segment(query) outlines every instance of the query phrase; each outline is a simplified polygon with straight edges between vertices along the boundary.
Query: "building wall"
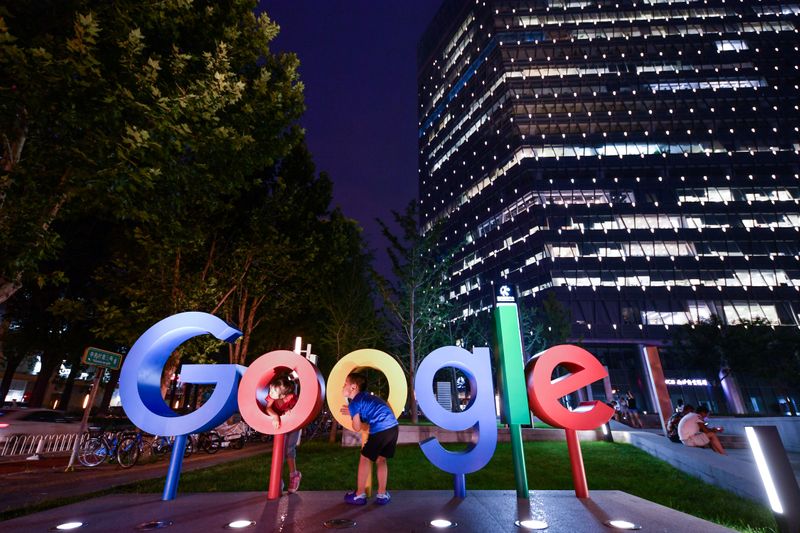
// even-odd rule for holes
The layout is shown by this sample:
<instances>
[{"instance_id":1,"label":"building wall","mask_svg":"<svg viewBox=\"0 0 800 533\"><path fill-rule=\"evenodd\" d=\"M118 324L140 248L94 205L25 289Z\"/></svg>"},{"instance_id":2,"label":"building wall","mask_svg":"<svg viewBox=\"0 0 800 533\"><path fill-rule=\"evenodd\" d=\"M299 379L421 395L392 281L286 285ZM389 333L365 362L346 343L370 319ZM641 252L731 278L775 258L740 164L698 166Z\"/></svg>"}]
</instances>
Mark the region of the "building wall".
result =
<instances>
[{"instance_id":1,"label":"building wall","mask_svg":"<svg viewBox=\"0 0 800 533\"><path fill-rule=\"evenodd\" d=\"M717 315L731 323L760 316L776 324L797 326L800 294L800 215L798 22L799 4L773 2L669 1L626 2L590 1L450 1L432 23L419 46L419 123L421 219L424 228L443 223L442 247L457 250L450 297L464 318L491 308L494 283L510 284L522 298L537 299L552 290L571 311L575 338L665 339L670 336L669 327Z\"/></svg>"}]
</instances>

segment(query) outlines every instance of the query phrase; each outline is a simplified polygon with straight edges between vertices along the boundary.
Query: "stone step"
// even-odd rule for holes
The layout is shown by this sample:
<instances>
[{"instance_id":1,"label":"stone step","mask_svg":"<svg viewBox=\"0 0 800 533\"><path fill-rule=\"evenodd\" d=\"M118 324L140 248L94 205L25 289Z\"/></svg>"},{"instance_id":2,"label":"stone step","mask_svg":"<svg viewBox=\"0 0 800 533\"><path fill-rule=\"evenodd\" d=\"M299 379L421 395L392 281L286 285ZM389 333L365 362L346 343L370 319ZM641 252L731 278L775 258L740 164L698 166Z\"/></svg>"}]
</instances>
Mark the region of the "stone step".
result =
<instances>
[{"instance_id":1,"label":"stone step","mask_svg":"<svg viewBox=\"0 0 800 533\"><path fill-rule=\"evenodd\" d=\"M732 434L718 433L717 435L722 445L727 449L749 449L749 444L746 437L742 435Z\"/></svg>"}]
</instances>

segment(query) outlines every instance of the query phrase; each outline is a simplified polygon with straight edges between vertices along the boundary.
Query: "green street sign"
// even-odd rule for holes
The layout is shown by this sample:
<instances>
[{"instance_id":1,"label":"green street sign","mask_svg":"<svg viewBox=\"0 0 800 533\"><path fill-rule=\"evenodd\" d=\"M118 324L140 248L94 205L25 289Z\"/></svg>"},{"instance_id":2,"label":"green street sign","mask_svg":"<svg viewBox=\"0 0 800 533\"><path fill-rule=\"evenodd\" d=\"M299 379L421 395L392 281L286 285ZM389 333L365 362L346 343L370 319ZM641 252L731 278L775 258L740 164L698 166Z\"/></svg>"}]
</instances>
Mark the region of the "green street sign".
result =
<instances>
[{"instance_id":1,"label":"green street sign","mask_svg":"<svg viewBox=\"0 0 800 533\"><path fill-rule=\"evenodd\" d=\"M97 366L107 368L112 370L116 370L120 368L123 357L123 355L118 353L108 351L93 347L87 347L84 353L82 361L84 364Z\"/></svg>"}]
</instances>

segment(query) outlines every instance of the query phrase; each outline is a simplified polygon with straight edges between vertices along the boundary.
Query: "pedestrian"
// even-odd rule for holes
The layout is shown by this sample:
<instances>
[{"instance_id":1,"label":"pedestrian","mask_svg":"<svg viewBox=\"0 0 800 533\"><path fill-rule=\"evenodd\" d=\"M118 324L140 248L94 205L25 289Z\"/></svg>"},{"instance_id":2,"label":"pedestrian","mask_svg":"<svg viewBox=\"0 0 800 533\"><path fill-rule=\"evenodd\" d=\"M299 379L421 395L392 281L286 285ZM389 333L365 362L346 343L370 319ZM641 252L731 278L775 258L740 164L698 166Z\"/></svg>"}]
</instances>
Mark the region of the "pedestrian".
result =
<instances>
[{"instance_id":1,"label":"pedestrian","mask_svg":"<svg viewBox=\"0 0 800 533\"><path fill-rule=\"evenodd\" d=\"M296 405L298 397L295 384L288 373L282 373L275 376L269 383L269 391L266 401L266 413L273 418L273 427L278 430L282 425L281 417L287 414ZM285 457L289 471L289 482L288 493L296 493L303 475L297 470L296 457L296 450L301 430L299 429L288 433L285 437Z\"/></svg>"},{"instance_id":2,"label":"pedestrian","mask_svg":"<svg viewBox=\"0 0 800 533\"><path fill-rule=\"evenodd\" d=\"M725 450L716 434L718 432L722 432L723 428L711 428L707 426L706 418L710 412L706 406L701 405L695 411L684 416L678 425L678 432L681 442L685 445L691 447L705 447L710 446L716 452L723 455L727 455Z\"/></svg>"},{"instance_id":3,"label":"pedestrian","mask_svg":"<svg viewBox=\"0 0 800 533\"><path fill-rule=\"evenodd\" d=\"M367 392L367 377L358 372L352 372L347 376L343 389L343 396L349 403L340 409L341 414L351 416L353 429L358 432L367 427L369 432L366 443L362 446L357 475L357 489L345 495L345 502L355 505L364 505L367 501L366 490L367 478L370 474L372 462L377 465L378 490L375 502L380 505L389 504L391 497L387 490L388 472L387 460L394 456L399 431L397 420L388 404L380 398Z\"/></svg>"},{"instance_id":4,"label":"pedestrian","mask_svg":"<svg viewBox=\"0 0 800 533\"><path fill-rule=\"evenodd\" d=\"M677 404L675 410L676 413L680 413L684 411L685 407L684 400L681 398L677 400Z\"/></svg>"},{"instance_id":5,"label":"pedestrian","mask_svg":"<svg viewBox=\"0 0 800 533\"><path fill-rule=\"evenodd\" d=\"M676 411L670 418L667 424L667 436L672 442L679 443L681 442L678 432L678 426L682 418L690 413L694 413L694 407L689 404L681 406L681 411Z\"/></svg>"},{"instance_id":6,"label":"pedestrian","mask_svg":"<svg viewBox=\"0 0 800 533\"><path fill-rule=\"evenodd\" d=\"M632 427L642 428L643 424L639 416L636 399L632 392L629 389L626 396L627 404L627 411L630 417Z\"/></svg>"},{"instance_id":7,"label":"pedestrian","mask_svg":"<svg viewBox=\"0 0 800 533\"><path fill-rule=\"evenodd\" d=\"M616 400L612 400L610 406L614 409L614 413L613 417L615 421L621 422L621 408L619 402Z\"/></svg>"}]
</instances>

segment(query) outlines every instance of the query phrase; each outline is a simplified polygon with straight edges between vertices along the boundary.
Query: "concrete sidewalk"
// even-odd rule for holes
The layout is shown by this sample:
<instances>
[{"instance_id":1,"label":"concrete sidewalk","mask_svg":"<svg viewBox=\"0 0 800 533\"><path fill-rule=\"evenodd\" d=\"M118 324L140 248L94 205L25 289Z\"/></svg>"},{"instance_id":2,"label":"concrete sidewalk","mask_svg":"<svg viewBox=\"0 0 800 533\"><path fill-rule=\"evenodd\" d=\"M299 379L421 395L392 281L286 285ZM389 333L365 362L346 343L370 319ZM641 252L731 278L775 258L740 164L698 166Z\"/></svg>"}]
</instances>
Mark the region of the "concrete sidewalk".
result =
<instances>
[{"instance_id":1,"label":"concrete sidewalk","mask_svg":"<svg viewBox=\"0 0 800 533\"><path fill-rule=\"evenodd\" d=\"M614 431L615 440L619 442L627 442L683 471L704 481L765 505L769 504L751 449L730 449L727 456L722 456L708 449L694 448L670 441L659 432L630 430L632 431ZM800 484L800 454L788 453L796 477Z\"/></svg>"},{"instance_id":2,"label":"concrete sidewalk","mask_svg":"<svg viewBox=\"0 0 800 533\"><path fill-rule=\"evenodd\" d=\"M83 522L82 532L126 532L140 530L145 523L156 521L172 522L168 531L176 533L192 533L221 530L234 520L254 521L245 531L262 532L329 532L324 523L333 519L352 521L354 530L370 532L431 532L430 520L445 519L457 523L457 531L481 533L516 533L527 530L514 525L515 520L536 519L546 521L550 533L603 533L620 530L603 525L606 520L626 520L642 526L643 530L651 532L690 532L719 533L733 531L717 525L619 491L593 491L589 500L576 499L573 491L534 491L530 500L518 500L514 491L476 491L469 491L466 500L454 499L452 491L395 491L389 505L379 506L371 502L361 507L344 504L341 491L304 491L269 502L263 492L181 494L175 501L163 502L154 494L112 495L15 519L0 523L0 529L7 533L45 532L61 523L74 521Z\"/></svg>"},{"instance_id":3,"label":"concrete sidewalk","mask_svg":"<svg viewBox=\"0 0 800 533\"><path fill-rule=\"evenodd\" d=\"M139 464L130 469L123 469L118 465L109 464L90 468L77 465L74 472L65 473L65 468L68 463L68 456L60 460L51 458L42 462L32 461L17 465L16 471L9 471L14 465L9 464L3 465L6 470L0 477L0 512L26 507L51 500L88 494L139 481L165 477L168 465L168 457L156 462L147 464ZM216 465L268 452L273 448L271 443L250 443L241 450L222 450L215 454L196 453L184 460L182 471L186 472Z\"/></svg>"}]
</instances>

